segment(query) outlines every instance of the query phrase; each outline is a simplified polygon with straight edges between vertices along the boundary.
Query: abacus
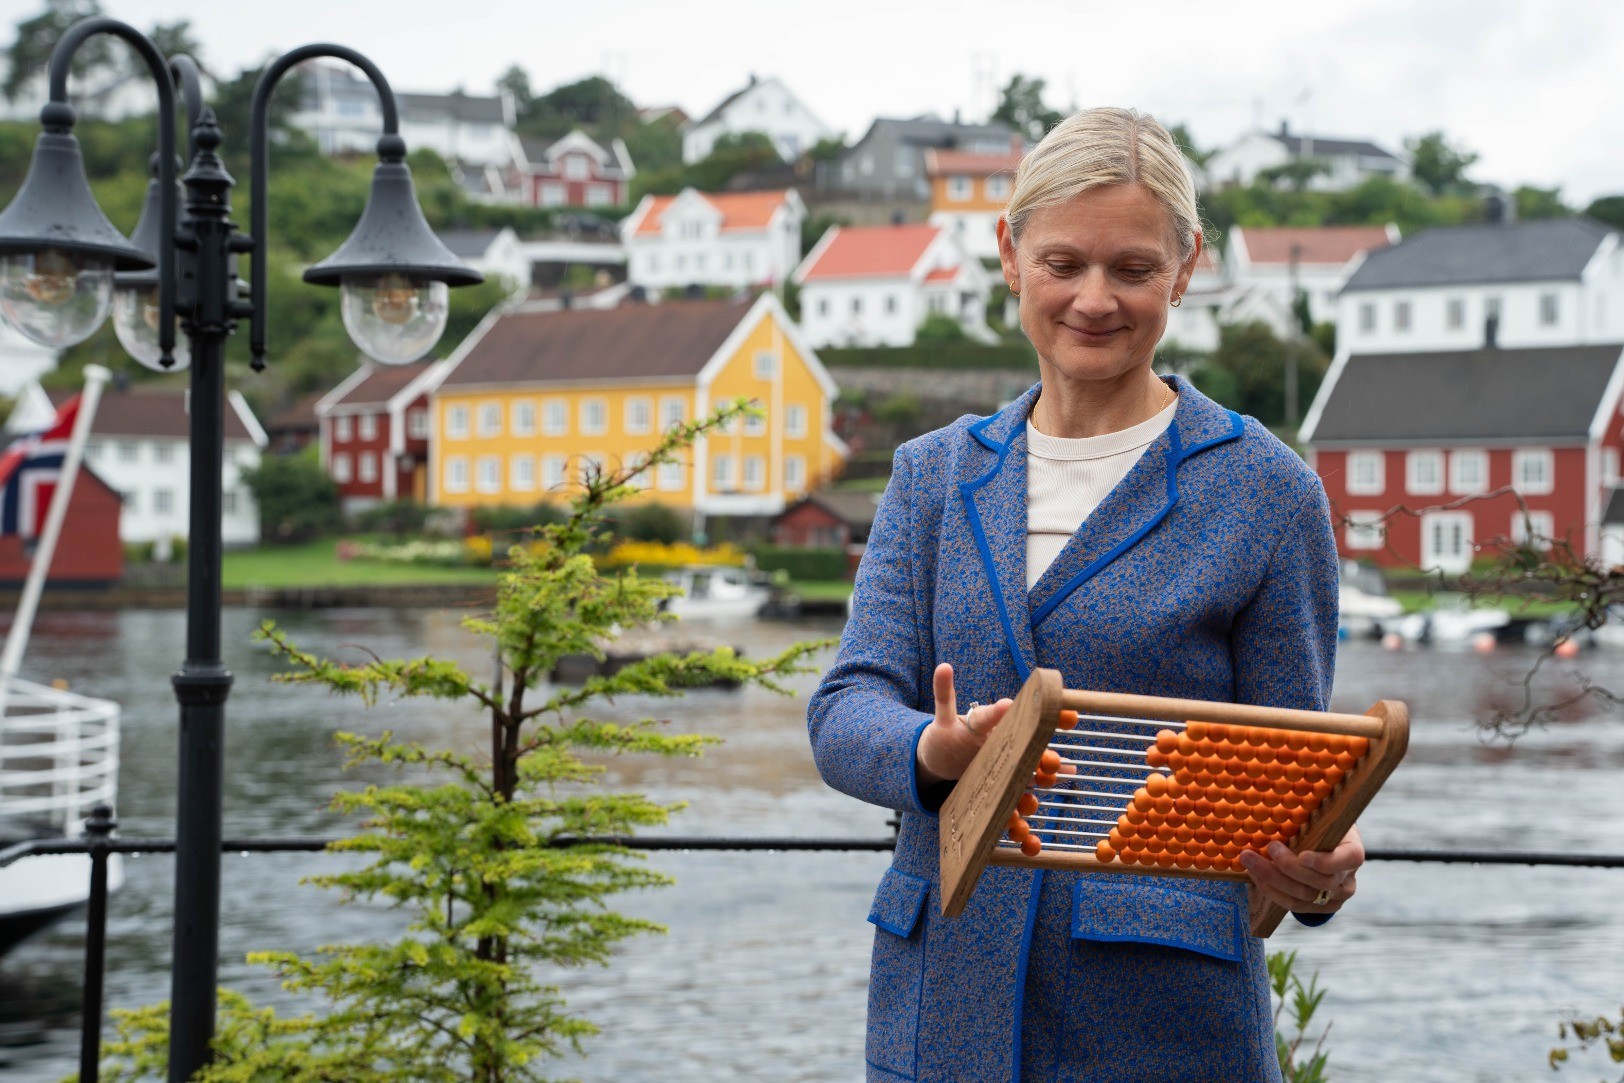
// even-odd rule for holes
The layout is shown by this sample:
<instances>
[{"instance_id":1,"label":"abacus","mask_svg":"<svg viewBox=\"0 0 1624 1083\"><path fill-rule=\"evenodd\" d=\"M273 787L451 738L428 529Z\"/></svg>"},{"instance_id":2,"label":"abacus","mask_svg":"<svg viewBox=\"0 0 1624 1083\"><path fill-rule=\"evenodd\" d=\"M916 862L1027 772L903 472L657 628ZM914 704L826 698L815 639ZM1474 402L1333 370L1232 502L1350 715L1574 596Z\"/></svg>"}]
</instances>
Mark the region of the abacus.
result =
<instances>
[{"instance_id":1,"label":"abacus","mask_svg":"<svg viewBox=\"0 0 1624 1083\"><path fill-rule=\"evenodd\" d=\"M1260 851L1276 839L1299 851L1334 848L1403 756L1408 740L1408 710L1399 701L1379 701L1364 716L1066 689L1057 670L1036 669L940 809L941 908L951 918L962 913L986 864L1250 881L1237 857L1244 850ZM1253 891L1250 910L1252 935L1267 938L1286 913Z\"/></svg>"}]
</instances>

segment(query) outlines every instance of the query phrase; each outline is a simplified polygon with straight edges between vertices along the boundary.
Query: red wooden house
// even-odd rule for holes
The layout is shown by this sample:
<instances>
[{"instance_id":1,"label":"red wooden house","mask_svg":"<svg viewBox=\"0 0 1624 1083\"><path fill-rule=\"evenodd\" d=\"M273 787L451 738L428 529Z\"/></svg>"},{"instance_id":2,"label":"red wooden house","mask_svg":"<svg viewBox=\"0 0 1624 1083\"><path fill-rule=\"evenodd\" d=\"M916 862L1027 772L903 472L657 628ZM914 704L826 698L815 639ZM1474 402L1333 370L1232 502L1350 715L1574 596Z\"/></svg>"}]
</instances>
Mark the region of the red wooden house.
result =
<instances>
[{"instance_id":1,"label":"red wooden house","mask_svg":"<svg viewBox=\"0 0 1624 1083\"><path fill-rule=\"evenodd\" d=\"M624 142L616 138L607 149L578 129L553 142L521 137L515 137L514 177L510 178L509 188L517 192L519 202L538 207L591 207L624 206L628 201L628 184L635 172Z\"/></svg>"},{"instance_id":2,"label":"red wooden house","mask_svg":"<svg viewBox=\"0 0 1624 1083\"><path fill-rule=\"evenodd\" d=\"M46 582L47 587L96 588L114 586L123 574L123 551L120 536L121 496L86 466L81 465ZM13 535L0 536L0 589L19 589L26 579L33 559L34 539ZM41 485L36 504L37 522L33 524L36 534L42 526L55 485Z\"/></svg>"},{"instance_id":3,"label":"red wooden house","mask_svg":"<svg viewBox=\"0 0 1624 1083\"><path fill-rule=\"evenodd\" d=\"M1389 566L1414 566L1458 574L1494 542L1557 538L1569 540L1578 554L1597 554L1607 501L1619 481L1624 419L1619 410L1624 386L1623 346L1615 344L1351 356L1332 367L1301 432L1331 503L1341 553Z\"/></svg>"},{"instance_id":4,"label":"red wooden house","mask_svg":"<svg viewBox=\"0 0 1624 1083\"><path fill-rule=\"evenodd\" d=\"M422 501L426 496L429 424L428 395L444 373L444 362L421 362L413 365L387 366L367 363L316 403L315 412L318 421L322 464L339 489L345 512L352 512L392 500Z\"/></svg>"}]
</instances>

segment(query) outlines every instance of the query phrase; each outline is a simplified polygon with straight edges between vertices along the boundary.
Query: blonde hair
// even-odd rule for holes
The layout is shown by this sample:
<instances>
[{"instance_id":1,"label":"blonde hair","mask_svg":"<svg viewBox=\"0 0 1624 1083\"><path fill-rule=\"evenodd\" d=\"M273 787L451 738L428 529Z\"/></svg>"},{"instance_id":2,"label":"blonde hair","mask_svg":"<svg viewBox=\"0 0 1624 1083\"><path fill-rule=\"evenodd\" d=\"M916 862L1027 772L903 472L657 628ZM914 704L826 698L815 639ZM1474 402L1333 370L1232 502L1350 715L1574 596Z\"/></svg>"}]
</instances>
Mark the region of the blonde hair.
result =
<instances>
[{"instance_id":1,"label":"blonde hair","mask_svg":"<svg viewBox=\"0 0 1624 1083\"><path fill-rule=\"evenodd\" d=\"M1202 231L1193 180L1184 156L1171 134L1151 116L1131 109L1100 107L1077 112L1056 125L1020 163L1005 213L1012 240L1017 243L1027 219L1038 208L1059 204L1092 187L1115 184L1140 184L1168 209L1177 237L1180 259L1188 259L1195 249L1195 236Z\"/></svg>"}]
</instances>

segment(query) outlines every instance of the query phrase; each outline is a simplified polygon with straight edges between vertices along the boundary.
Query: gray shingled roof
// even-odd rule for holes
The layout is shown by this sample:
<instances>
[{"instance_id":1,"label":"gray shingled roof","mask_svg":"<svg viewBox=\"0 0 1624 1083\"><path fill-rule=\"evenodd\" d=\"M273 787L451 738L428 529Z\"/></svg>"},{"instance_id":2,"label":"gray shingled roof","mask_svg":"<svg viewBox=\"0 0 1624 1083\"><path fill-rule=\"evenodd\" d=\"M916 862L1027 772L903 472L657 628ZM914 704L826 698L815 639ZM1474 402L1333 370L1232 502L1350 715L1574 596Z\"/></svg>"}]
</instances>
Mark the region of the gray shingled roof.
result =
<instances>
[{"instance_id":1,"label":"gray shingled roof","mask_svg":"<svg viewBox=\"0 0 1624 1083\"><path fill-rule=\"evenodd\" d=\"M1353 156L1385 158L1397 162L1403 162L1397 156L1368 141L1338 139L1273 132L1269 134L1286 148L1288 152L1296 156L1327 157Z\"/></svg>"},{"instance_id":2,"label":"gray shingled roof","mask_svg":"<svg viewBox=\"0 0 1624 1083\"><path fill-rule=\"evenodd\" d=\"M1504 282L1577 280L1611 228L1593 219L1578 217L1425 229L1387 248L1371 251L1343 288L1348 292L1415 286L1433 287Z\"/></svg>"},{"instance_id":3,"label":"gray shingled roof","mask_svg":"<svg viewBox=\"0 0 1624 1083\"><path fill-rule=\"evenodd\" d=\"M1495 444L1584 442L1624 348L1622 344L1367 355L1351 356L1331 392L1312 435L1312 443L1474 443Z\"/></svg>"},{"instance_id":4,"label":"gray shingled roof","mask_svg":"<svg viewBox=\"0 0 1624 1083\"><path fill-rule=\"evenodd\" d=\"M501 231L497 229L481 230L453 230L439 230L437 235L443 244L455 255L464 260L477 259L484 256Z\"/></svg>"},{"instance_id":5,"label":"gray shingled roof","mask_svg":"<svg viewBox=\"0 0 1624 1083\"><path fill-rule=\"evenodd\" d=\"M877 118L856 146L867 141L876 131L890 129L899 141L941 148L962 148L966 143L997 140L1007 147L1015 132L1004 123L974 124L957 123L927 116L912 118Z\"/></svg>"},{"instance_id":6,"label":"gray shingled roof","mask_svg":"<svg viewBox=\"0 0 1624 1083\"><path fill-rule=\"evenodd\" d=\"M408 119L425 120L449 116L466 123L506 123L501 97L471 96L459 91L448 95L419 93L397 93L396 97L400 113Z\"/></svg>"}]
</instances>

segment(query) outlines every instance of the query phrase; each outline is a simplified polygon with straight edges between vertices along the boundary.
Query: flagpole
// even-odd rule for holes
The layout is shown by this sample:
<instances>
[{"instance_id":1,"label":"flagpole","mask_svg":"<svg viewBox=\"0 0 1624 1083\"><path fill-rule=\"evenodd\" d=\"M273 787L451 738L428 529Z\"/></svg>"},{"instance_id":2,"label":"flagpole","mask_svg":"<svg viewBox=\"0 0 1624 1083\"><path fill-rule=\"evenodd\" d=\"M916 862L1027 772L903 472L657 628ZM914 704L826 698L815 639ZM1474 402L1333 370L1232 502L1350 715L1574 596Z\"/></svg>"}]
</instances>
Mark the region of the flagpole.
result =
<instances>
[{"instance_id":1,"label":"flagpole","mask_svg":"<svg viewBox=\"0 0 1624 1083\"><path fill-rule=\"evenodd\" d=\"M83 368L84 385L74 425L44 525L18 605L16 614L0 657L0 719L4 718L12 680L17 676L30 635L32 624L69 506L84 447L88 439L104 385L111 377L110 370L91 363Z\"/></svg>"}]
</instances>

